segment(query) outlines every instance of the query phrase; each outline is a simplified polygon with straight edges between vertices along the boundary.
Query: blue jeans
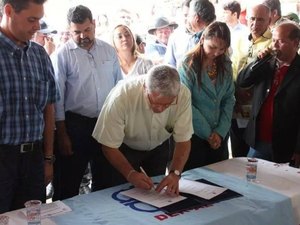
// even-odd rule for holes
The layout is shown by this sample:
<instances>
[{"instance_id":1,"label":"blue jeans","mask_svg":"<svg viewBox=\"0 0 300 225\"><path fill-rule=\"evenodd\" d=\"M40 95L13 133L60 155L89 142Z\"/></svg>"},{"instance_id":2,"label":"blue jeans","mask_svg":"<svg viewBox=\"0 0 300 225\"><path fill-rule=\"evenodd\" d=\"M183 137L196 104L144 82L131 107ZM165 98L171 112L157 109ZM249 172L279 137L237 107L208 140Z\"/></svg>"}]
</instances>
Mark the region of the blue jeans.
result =
<instances>
[{"instance_id":1,"label":"blue jeans","mask_svg":"<svg viewBox=\"0 0 300 225\"><path fill-rule=\"evenodd\" d=\"M247 157L257 158L264 159L270 161L272 161L272 144L270 143L259 141L256 144L255 149L251 147L250 148Z\"/></svg>"},{"instance_id":2,"label":"blue jeans","mask_svg":"<svg viewBox=\"0 0 300 225\"><path fill-rule=\"evenodd\" d=\"M44 177L44 162L42 153L42 149L37 149L31 152L24 153L20 153L20 149L6 149L2 146L0 146L0 213L2 213L24 207L24 204L27 200L36 199L40 200L45 203L46 197Z\"/></svg>"}]
</instances>

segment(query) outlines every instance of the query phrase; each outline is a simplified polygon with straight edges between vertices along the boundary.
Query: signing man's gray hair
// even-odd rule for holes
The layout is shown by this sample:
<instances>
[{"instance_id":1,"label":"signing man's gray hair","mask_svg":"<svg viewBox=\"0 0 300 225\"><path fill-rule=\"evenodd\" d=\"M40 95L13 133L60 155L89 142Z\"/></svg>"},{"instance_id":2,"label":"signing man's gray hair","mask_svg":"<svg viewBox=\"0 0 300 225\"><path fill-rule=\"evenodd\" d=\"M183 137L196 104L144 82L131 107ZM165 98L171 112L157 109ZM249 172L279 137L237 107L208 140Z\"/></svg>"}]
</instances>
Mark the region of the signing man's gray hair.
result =
<instances>
[{"instance_id":1,"label":"signing man's gray hair","mask_svg":"<svg viewBox=\"0 0 300 225\"><path fill-rule=\"evenodd\" d=\"M158 65L153 67L148 71L148 75L146 79L146 86L147 90L151 93L156 92L154 93L158 93L163 96L170 97L174 97L178 95L180 90L180 80L179 75L176 69L175 68L168 65Z\"/></svg>"}]
</instances>

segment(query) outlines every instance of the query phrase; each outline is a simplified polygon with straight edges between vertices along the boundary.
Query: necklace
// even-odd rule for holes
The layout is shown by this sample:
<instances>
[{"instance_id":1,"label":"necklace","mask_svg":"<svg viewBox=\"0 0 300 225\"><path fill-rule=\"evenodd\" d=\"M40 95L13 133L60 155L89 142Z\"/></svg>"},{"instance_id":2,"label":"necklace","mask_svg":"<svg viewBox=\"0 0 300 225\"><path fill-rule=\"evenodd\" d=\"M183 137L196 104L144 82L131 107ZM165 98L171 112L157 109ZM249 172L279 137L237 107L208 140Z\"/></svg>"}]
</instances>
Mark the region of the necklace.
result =
<instances>
[{"instance_id":1,"label":"necklace","mask_svg":"<svg viewBox=\"0 0 300 225\"><path fill-rule=\"evenodd\" d=\"M213 62L211 66L207 66L207 73L210 79L212 80L216 79L217 75L217 67L215 62Z\"/></svg>"}]
</instances>

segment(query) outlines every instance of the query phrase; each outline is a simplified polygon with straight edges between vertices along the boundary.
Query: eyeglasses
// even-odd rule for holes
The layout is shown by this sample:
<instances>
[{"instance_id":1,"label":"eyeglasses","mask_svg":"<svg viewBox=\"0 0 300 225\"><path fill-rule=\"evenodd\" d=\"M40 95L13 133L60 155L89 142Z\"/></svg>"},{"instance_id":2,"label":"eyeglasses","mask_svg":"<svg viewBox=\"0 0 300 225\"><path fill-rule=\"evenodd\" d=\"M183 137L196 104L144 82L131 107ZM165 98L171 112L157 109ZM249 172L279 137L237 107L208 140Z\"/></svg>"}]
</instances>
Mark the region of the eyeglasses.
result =
<instances>
[{"instance_id":1,"label":"eyeglasses","mask_svg":"<svg viewBox=\"0 0 300 225\"><path fill-rule=\"evenodd\" d=\"M147 95L149 102L152 106L155 106L167 108L172 105L177 105L178 100L178 96L176 96L176 99L175 99L170 103L167 104L154 102L151 98L150 94L148 92Z\"/></svg>"}]
</instances>

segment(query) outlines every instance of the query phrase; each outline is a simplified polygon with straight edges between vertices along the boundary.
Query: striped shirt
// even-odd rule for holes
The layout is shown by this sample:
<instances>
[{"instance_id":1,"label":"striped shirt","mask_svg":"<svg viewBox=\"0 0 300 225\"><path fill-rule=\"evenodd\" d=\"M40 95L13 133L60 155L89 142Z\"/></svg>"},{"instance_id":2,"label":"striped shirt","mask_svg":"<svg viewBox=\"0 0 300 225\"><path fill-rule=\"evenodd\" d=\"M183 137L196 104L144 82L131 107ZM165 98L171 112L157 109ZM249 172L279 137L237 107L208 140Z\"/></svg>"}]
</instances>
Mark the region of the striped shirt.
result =
<instances>
[{"instance_id":1,"label":"striped shirt","mask_svg":"<svg viewBox=\"0 0 300 225\"><path fill-rule=\"evenodd\" d=\"M44 122L43 113L46 105L56 102L59 98L59 94L55 82L53 68L50 59L43 47L33 42L28 42L24 48L21 48L12 41L0 31L0 144L16 145L27 142L33 142L42 139L44 128Z\"/></svg>"}]
</instances>

